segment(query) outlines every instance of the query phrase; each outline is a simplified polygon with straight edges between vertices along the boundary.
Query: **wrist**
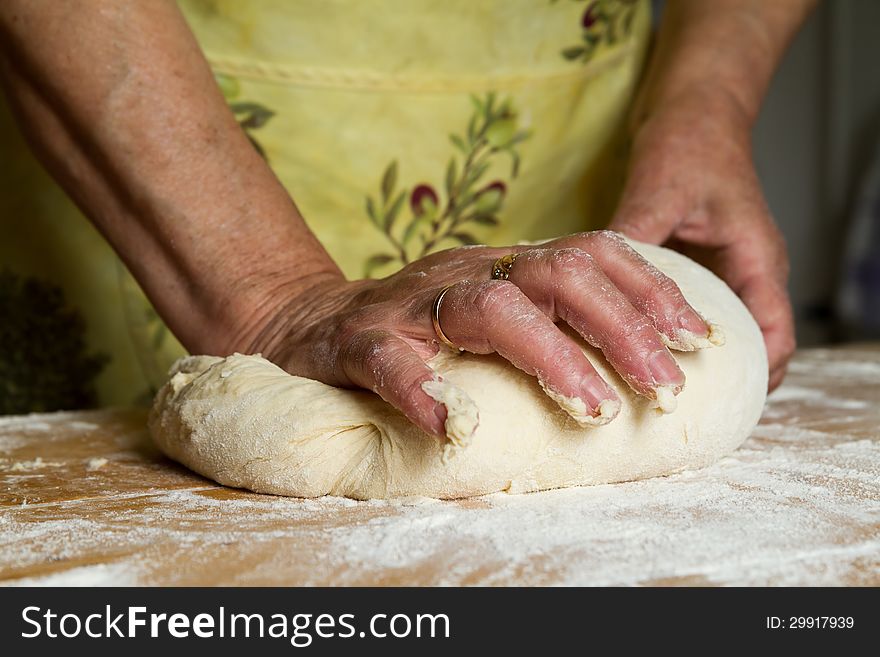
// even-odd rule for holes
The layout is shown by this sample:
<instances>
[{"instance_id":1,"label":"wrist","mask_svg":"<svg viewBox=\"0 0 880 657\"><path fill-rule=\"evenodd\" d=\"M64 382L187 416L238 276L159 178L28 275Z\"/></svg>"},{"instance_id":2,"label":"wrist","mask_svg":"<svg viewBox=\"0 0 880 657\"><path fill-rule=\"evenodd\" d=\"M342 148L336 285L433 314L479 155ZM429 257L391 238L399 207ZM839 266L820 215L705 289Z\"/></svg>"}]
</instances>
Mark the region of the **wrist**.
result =
<instances>
[{"instance_id":1,"label":"wrist","mask_svg":"<svg viewBox=\"0 0 880 657\"><path fill-rule=\"evenodd\" d=\"M634 144L645 140L645 134L680 135L690 141L697 140L722 141L730 145L734 144L750 152L753 119L734 94L729 93L722 87L710 84L695 83L676 94L649 106L636 106L631 116L630 134Z\"/></svg>"},{"instance_id":2,"label":"wrist","mask_svg":"<svg viewBox=\"0 0 880 657\"><path fill-rule=\"evenodd\" d=\"M643 127L659 116L671 121L677 117L680 123L685 126L691 121L697 120L702 124L714 124L737 135L750 134L755 118L752 112L743 104L738 95L721 85L700 81L681 88L675 93L652 99L640 99L634 104L629 117L629 129L632 136L636 136Z\"/></svg>"},{"instance_id":3,"label":"wrist","mask_svg":"<svg viewBox=\"0 0 880 657\"><path fill-rule=\"evenodd\" d=\"M294 332L308 324L310 319L324 314L340 295L338 290L351 285L334 265L306 270L274 272L254 277L249 283L245 292L222 310L223 319L211 324L215 326L227 326L225 330L211 332L216 345L211 353L230 354L234 352L249 353L262 353L269 358L288 333Z\"/></svg>"}]
</instances>

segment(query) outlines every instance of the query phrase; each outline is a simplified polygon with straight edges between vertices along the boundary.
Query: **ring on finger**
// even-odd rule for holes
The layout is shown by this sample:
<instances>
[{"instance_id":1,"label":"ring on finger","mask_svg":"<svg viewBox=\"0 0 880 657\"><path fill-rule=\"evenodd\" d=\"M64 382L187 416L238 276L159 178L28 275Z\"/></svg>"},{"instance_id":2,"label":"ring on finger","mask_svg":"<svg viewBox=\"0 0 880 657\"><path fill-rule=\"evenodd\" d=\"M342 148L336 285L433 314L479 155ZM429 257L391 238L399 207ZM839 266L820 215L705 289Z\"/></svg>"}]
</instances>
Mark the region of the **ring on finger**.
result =
<instances>
[{"instance_id":1,"label":"ring on finger","mask_svg":"<svg viewBox=\"0 0 880 657\"><path fill-rule=\"evenodd\" d=\"M454 284L450 284L442 288L436 296L432 305L432 322L435 333L438 338L442 343L451 348L456 350L460 349L444 334L440 322L439 315L442 302L445 295Z\"/></svg>"},{"instance_id":2,"label":"ring on finger","mask_svg":"<svg viewBox=\"0 0 880 657\"><path fill-rule=\"evenodd\" d=\"M492 279L497 280L508 280L514 263L519 254L517 253L510 253L499 258L493 263L492 270Z\"/></svg>"}]
</instances>

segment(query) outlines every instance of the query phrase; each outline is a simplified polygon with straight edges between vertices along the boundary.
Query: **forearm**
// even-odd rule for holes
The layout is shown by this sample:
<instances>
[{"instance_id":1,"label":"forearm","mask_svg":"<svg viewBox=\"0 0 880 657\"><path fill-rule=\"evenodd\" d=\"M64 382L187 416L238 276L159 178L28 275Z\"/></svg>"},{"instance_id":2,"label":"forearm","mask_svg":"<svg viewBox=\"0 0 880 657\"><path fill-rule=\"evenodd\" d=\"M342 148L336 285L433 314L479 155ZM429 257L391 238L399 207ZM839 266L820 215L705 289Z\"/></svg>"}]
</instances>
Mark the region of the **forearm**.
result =
<instances>
[{"instance_id":1,"label":"forearm","mask_svg":"<svg viewBox=\"0 0 880 657\"><path fill-rule=\"evenodd\" d=\"M631 124L635 130L653 114L684 99L701 98L708 108L722 108L750 127L758 114L763 97L783 53L817 0L669 0L665 7L657 41L646 77L633 109Z\"/></svg>"},{"instance_id":2,"label":"forearm","mask_svg":"<svg viewBox=\"0 0 880 657\"><path fill-rule=\"evenodd\" d=\"M784 240L773 222L752 161L751 131L770 80L789 42L813 5L814 0L668 0L649 69L631 113L632 150L626 184L611 227L641 241L669 244L702 262L722 278L742 299L762 329L768 352L771 390L779 384L795 345L791 310L786 291L788 269Z\"/></svg>"},{"instance_id":3,"label":"forearm","mask_svg":"<svg viewBox=\"0 0 880 657\"><path fill-rule=\"evenodd\" d=\"M277 286L307 286L324 277L341 277L338 269L307 228L289 196L248 141L227 108L195 40L173 2L166 0L121 3L102 0L6 0L0 7L3 84L23 128L41 160L122 257L166 321L186 347L203 352L222 352L248 346L254 316L269 311Z\"/></svg>"}]
</instances>

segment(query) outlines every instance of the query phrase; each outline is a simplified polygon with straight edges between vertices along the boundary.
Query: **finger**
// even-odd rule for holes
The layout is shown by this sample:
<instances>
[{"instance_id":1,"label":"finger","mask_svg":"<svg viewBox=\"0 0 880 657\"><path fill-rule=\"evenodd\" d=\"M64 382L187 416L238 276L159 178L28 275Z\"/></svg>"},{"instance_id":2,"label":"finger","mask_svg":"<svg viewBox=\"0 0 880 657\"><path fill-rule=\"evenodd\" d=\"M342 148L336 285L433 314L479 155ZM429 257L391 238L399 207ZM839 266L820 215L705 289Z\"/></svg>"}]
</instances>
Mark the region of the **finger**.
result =
<instances>
[{"instance_id":1,"label":"finger","mask_svg":"<svg viewBox=\"0 0 880 657\"><path fill-rule=\"evenodd\" d=\"M737 290L742 300L753 315L763 334L768 356L769 374L768 388L772 391L780 384L785 374L788 363L796 348L793 314L788 296L782 285L769 275L756 275L746 280Z\"/></svg>"},{"instance_id":2,"label":"finger","mask_svg":"<svg viewBox=\"0 0 880 657\"><path fill-rule=\"evenodd\" d=\"M779 387L784 379L788 368L787 364L771 370L768 381L768 393Z\"/></svg>"},{"instance_id":3,"label":"finger","mask_svg":"<svg viewBox=\"0 0 880 657\"><path fill-rule=\"evenodd\" d=\"M374 391L386 401L401 411L417 426L431 435L448 437L454 445L466 444L475 432L479 419L476 407L463 391L443 380L424 362L406 342L387 331L375 329L354 334L340 354L340 361L346 375L354 384Z\"/></svg>"},{"instance_id":4,"label":"finger","mask_svg":"<svg viewBox=\"0 0 880 657\"><path fill-rule=\"evenodd\" d=\"M618 373L637 393L656 400L660 409L667 413L675 408L674 395L680 392L685 382L684 375L648 318L636 309L608 278L592 256L579 248L532 250L519 255L511 271L510 279L540 308L552 319L561 319L571 326L589 343L599 348Z\"/></svg>"},{"instance_id":5,"label":"finger","mask_svg":"<svg viewBox=\"0 0 880 657\"><path fill-rule=\"evenodd\" d=\"M635 201L625 201L617 211L614 218L608 227L612 230L619 232L635 240L652 244L662 244L672 234L675 222L667 220L665 216L649 206Z\"/></svg>"},{"instance_id":6,"label":"finger","mask_svg":"<svg viewBox=\"0 0 880 657\"><path fill-rule=\"evenodd\" d=\"M668 347L683 351L691 351L724 343L719 328L711 326L687 301L676 283L627 244L620 234L609 230L603 230L575 235L558 241L553 244L579 247L591 254L607 276L637 310L650 319Z\"/></svg>"},{"instance_id":7,"label":"finger","mask_svg":"<svg viewBox=\"0 0 880 657\"><path fill-rule=\"evenodd\" d=\"M686 211L681 195L670 189L654 189L652 184L649 188L631 176L621 196L621 201L608 228L622 233L633 239L652 244L662 244L671 236Z\"/></svg>"},{"instance_id":8,"label":"finger","mask_svg":"<svg viewBox=\"0 0 880 657\"><path fill-rule=\"evenodd\" d=\"M675 169L675 163L663 158L655 158L633 157L619 205L609 226L611 230L618 231L634 239L653 244L662 244L672 235L676 227L685 216L689 207L693 207L693 198L690 190L674 182L680 172Z\"/></svg>"},{"instance_id":9,"label":"finger","mask_svg":"<svg viewBox=\"0 0 880 657\"><path fill-rule=\"evenodd\" d=\"M520 290L509 281L463 281L449 289L440 308L439 319L444 334L457 346L474 353L498 353L519 369L537 378L544 391L581 425L602 425L615 418L621 405L615 391L604 381L574 341L559 330L548 317L532 304Z\"/></svg>"}]
</instances>

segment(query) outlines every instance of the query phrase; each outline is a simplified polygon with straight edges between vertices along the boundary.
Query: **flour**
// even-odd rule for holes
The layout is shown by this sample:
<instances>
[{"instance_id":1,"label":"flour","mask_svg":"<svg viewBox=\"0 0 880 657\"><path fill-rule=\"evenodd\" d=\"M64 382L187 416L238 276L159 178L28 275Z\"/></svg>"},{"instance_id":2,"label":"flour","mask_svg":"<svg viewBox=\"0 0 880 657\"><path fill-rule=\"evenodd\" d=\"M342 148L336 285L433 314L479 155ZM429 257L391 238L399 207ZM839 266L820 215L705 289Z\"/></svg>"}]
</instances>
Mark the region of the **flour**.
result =
<instances>
[{"instance_id":1,"label":"flour","mask_svg":"<svg viewBox=\"0 0 880 657\"><path fill-rule=\"evenodd\" d=\"M860 409L868 406L868 402L861 400L847 399L843 399L831 396L822 391L796 386L787 386L777 390L770 395L770 400L774 402L801 401L810 401L817 402L824 406L835 408L850 409Z\"/></svg>"},{"instance_id":2,"label":"flour","mask_svg":"<svg viewBox=\"0 0 880 657\"><path fill-rule=\"evenodd\" d=\"M65 411L50 413L35 413L18 416L0 416L0 434L2 434L2 445L0 451L8 451L31 443L29 438L35 435L39 435L41 440L52 440L51 432L58 422L65 422L65 427L79 431L93 431L101 425L88 421L82 421L83 417L93 418L98 422L105 418L113 417L114 410L110 409L84 412L80 411ZM0 458L0 467L4 461Z\"/></svg>"},{"instance_id":3,"label":"flour","mask_svg":"<svg viewBox=\"0 0 880 657\"><path fill-rule=\"evenodd\" d=\"M103 468L109 461L105 458L90 458L86 463L87 470L94 471Z\"/></svg>"},{"instance_id":4,"label":"flour","mask_svg":"<svg viewBox=\"0 0 880 657\"><path fill-rule=\"evenodd\" d=\"M825 376L844 379L854 377L868 376L874 378L880 377L880 363L859 361L842 360L835 360L831 365L822 357L832 352L828 350L815 349L811 351L814 358L808 361L795 361L790 364L789 369L791 373L804 374L810 374L820 371Z\"/></svg>"},{"instance_id":5,"label":"flour","mask_svg":"<svg viewBox=\"0 0 880 657\"><path fill-rule=\"evenodd\" d=\"M489 495L485 507L465 510L445 502L443 511L414 509L391 518L380 517L337 537L349 547L348 558L357 561L358 568L404 568L435 553L449 557L448 584L467 576L467 551L477 549L496 560L498 570L480 583L496 584L533 567L537 557L543 571L528 574L532 584L633 585L647 580L694 578L713 583L803 583L804 565L820 566L839 554L837 518L857 519L869 526L880 520L880 467L877 460L880 450L872 441L859 441L836 446L850 453L849 464L815 467L815 462L784 450L767 453L745 447L733 457L705 470L647 481L519 496ZM872 538L854 549L880 559L880 535L875 531ZM813 506L836 510L828 517L816 516ZM816 477L831 489L815 485ZM830 450L822 450L810 456L826 455Z\"/></svg>"},{"instance_id":6,"label":"flour","mask_svg":"<svg viewBox=\"0 0 880 657\"><path fill-rule=\"evenodd\" d=\"M838 566L843 555L880 563L880 445L868 439L808 448L810 435L788 428L788 441L804 440L801 450L768 443L777 432L761 429L741 450L708 469L645 481L520 495L496 494L468 501L426 503L422 500L357 502L341 498L300 500L254 495L226 500L211 498L212 488L163 492L148 496L143 509L118 511L111 505L91 520L46 521L38 524L18 521L14 512L5 511L0 548L12 562L22 565L64 560L88 553L114 551L132 554L105 568L75 568L50 576L17 583L56 585L150 583L157 575L139 554L158 543L199 546L200 553L226 549L241 542L278 544L278 563L291 559L284 546L289 540L325 545L319 557L322 568L306 583L323 585L332 572L335 584L357 584L384 571L429 572L429 584L499 584L515 579L525 584L632 585L653 581L725 584L833 584L842 576L859 576ZM853 545L841 545L841 524L858 531L875 527Z\"/></svg>"},{"instance_id":7,"label":"flour","mask_svg":"<svg viewBox=\"0 0 880 657\"><path fill-rule=\"evenodd\" d=\"M75 586L131 586L136 585L137 581L132 570L128 564L122 563L98 564L74 568L58 573L54 573L46 576L30 578L22 578L14 581L10 585L19 587L38 586L66 587Z\"/></svg>"},{"instance_id":8,"label":"flour","mask_svg":"<svg viewBox=\"0 0 880 657\"><path fill-rule=\"evenodd\" d=\"M32 413L24 415L0 416L0 429L5 429L13 427L25 431L49 431L56 425L59 420L66 420L68 426L72 426L78 429L94 429L99 428L100 424L83 420L84 417L94 418L98 423L102 419L112 416L119 409L103 409L92 411L59 411L48 413Z\"/></svg>"},{"instance_id":9,"label":"flour","mask_svg":"<svg viewBox=\"0 0 880 657\"><path fill-rule=\"evenodd\" d=\"M363 502L340 498L301 500L230 491L193 480L184 489L119 493L59 502L38 502L23 488L13 506L0 507L0 580L5 584L48 585L260 584L365 585L379 583L436 584L609 585L672 584L799 585L876 584L880 561L880 438L876 403L868 402L880 387L880 369L827 362L826 351L801 353L785 386L769 398L763 421L739 450L706 469L637 482L514 495L500 494L449 502L424 498ZM0 420L0 455L9 456L14 445L25 444L29 451L75 417L116 430L106 444L144 445L147 437L122 421L119 411ZM5 476L6 494L16 491L17 477L38 477L57 470L38 469L32 472ZM829 379L840 381L828 396L817 389ZM822 425L796 418L811 411ZM9 458L0 465L0 476L10 463L27 459ZM24 429L35 422L48 424L49 429ZM141 461L139 468L156 468L160 463Z\"/></svg>"},{"instance_id":10,"label":"flour","mask_svg":"<svg viewBox=\"0 0 880 657\"><path fill-rule=\"evenodd\" d=\"M49 467L57 467L61 465L60 463L44 461L40 456L34 459L27 461L17 461L8 466L11 472L29 472Z\"/></svg>"}]
</instances>

